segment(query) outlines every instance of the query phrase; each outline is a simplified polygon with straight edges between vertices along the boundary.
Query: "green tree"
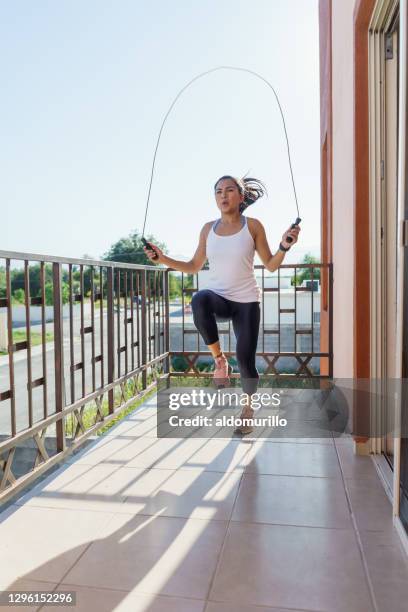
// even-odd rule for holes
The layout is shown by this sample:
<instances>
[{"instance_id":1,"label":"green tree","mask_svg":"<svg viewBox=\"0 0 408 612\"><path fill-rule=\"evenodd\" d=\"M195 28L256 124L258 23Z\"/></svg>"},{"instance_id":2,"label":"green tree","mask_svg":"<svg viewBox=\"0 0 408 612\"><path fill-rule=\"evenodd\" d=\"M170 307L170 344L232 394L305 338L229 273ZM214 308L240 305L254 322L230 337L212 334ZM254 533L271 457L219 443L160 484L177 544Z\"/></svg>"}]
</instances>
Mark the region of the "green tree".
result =
<instances>
[{"instance_id":1,"label":"green tree","mask_svg":"<svg viewBox=\"0 0 408 612\"><path fill-rule=\"evenodd\" d=\"M170 300L182 296L182 284L181 280L182 278L181 273L170 272L169 277L169 294ZM193 288L196 286L195 274L184 274L184 289L188 289ZM187 303L191 301L192 294L188 291L185 295L185 300Z\"/></svg>"},{"instance_id":2,"label":"green tree","mask_svg":"<svg viewBox=\"0 0 408 612\"><path fill-rule=\"evenodd\" d=\"M0 298L5 298L6 296L6 272L4 267L0 267Z\"/></svg>"},{"instance_id":3,"label":"green tree","mask_svg":"<svg viewBox=\"0 0 408 612\"><path fill-rule=\"evenodd\" d=\"M184 290L189 289L196 288L195 274L184 274L184 283L183 281ZM185 292L185 303L189 303L191 302L192 294L191 292Z\"/></svg>"},{"instance_id":4,"label":"green tree","mask_svg":"<svg viewBox=\"0 0 408 612\"><path fill-rule=\"evenodd\" d=\"M142 265L151 265L150 261L145 254L143 250L142 235L137 230L133 230L127 238L122 238L112 245L107 253L103 257L104 260L130 263ZM167 253L167 248L165 244L159 241L152 235L148 235L146 239L159 247L163 252Z\"/></svg>"},{"instance_id":5,"label":"green tree","mask_svg":"<svg viewBox=\"0 0 408 612\"><path fill-rule=\"evenodd\" d=\"M53 306L53 283L48 281L45 285L45 301L47 306ZM62 303L64 304L68 303L69 299L69 286L66 282L62 282L61 288L62 296Z\"/></svg>"},{"instance_id":6,"label":"green tree","mask_svg":"<svg viewBox=\"0 0 408 612\"><path fill-rule=\"evenodd\" d=\"M29 288L31 297L39 297L41 294L41 267L39 263L35 264L29 265ZM11 270L11 291L14 296L16 290L21 289L25 290L24 272L24 268ZM52 283L52 264L46 263L44 266L45 285L48 281ZM64 269L63 276L67 274Z\"/></svg>"},{"instance_id":7,"label":"green tree","mask_svg":"<svg viewBox=\"0 0 408 612\"><path fill-rule=\"evenodd\" d=\"M13 296L14 302L18 304L24 304L25 302L25 293L24 289L20 288L14 291Z\"/></svg>"},{"instance_id":8,"label":"green tree","mask_svg":"<svg viewBox=\"0 0 408 612\"><path fill-rule=\"evenodd\" d=\"M99 269L95 269L95 267L84 265L83 268L83 277L84 297L90 295L91 291L92 267L94 271L94 291L96 292L97 288L99 285L98 281L99 279ZM79 294L81 285L81 275L80 266L73 266L72 270L73 290L73 294ZM82 259L94 260L98 259L93 256L88 254L83 254Z\"/></svg>"},{"instance_id":9,"label":"green tree","mask_svg":"<svg viewBox=\"0 0 408 612\"><path fill-rule=\"evenodd\" d=\"M108 252L102 257L106 261L115 261L123 263L129 263L141 265L153 265L145 254L143 249L142 236L137 230L133 230L127 238L122 238L112 245ZM156 280L154 274L148 273L147 282L147 290L151 295L158 294ZM167 253L167 248L165 244L159 241L152 235L147 235L146 240L158 246L163 252ZM124 271L119 272L121 288L121 293L124 289ZM114 291L117 292L117 276L115 273L114 284ZM128 276L127 283L127 291L130 292L130 279Z\"/></svg>"},{"instance_id":10,"label":"green tree","mask_svg":"<svg viewBox=\"0 0 408 612\"><path fill-rule=\"evenodd\" d=\"M177 297L181 297L181 277L178 275L174 273L170 273L169 276L169 295L170 299L173 299Z\"/></svg>"},{"instance_id":11,"label":"green tree","mask_svg":"<svg viewBox=\"0 0 408 612\"><path fill-rule=\"evenodd\" d=\"M300 269L296 271L296 285L299 286L303 283L304 280L311 280L312 276L312 268L306 268L304 269ZM306 253L301 263L310 264L316 264L320 261L310 253ZM313 268L313 280L320 280L320 268ZM291 279L291 286L295 285L295 275Z\"/></svg>"}]
</instances>

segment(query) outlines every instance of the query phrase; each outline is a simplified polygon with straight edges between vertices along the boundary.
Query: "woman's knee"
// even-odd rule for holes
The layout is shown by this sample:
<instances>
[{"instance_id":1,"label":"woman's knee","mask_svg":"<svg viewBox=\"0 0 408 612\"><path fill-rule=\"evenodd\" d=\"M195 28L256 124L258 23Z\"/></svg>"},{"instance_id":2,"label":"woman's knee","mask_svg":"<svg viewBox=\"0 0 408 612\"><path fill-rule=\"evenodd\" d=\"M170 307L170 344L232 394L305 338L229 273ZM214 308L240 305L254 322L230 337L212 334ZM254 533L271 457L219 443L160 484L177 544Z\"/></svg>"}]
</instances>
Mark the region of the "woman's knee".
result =
<instances>
[{"instance_id":1,"label":"woman's knee","mask_svg":"<svg viewBox=\"0 0 408 612\"><path fill-rule=\"evenodd\" d=\"M214 315L212 312L211 303L211 292L202 289L193 295L192 300L193 319L196 326L203 338L204 342L208 345L213 344L219 340L218 331Z\"/></svg>"},{"instance_id":2,"label":"woman's knee","mask_svg":"<svg viewBox=\"0 0 408 612\"><path fill-rule=\"evenodd\" d=\"M209 303L210 305L211 293L207 290L203 289L193 294L191 302L191 305L194 313L204 309L208 309Z\"/></svg>"}]
</instances>

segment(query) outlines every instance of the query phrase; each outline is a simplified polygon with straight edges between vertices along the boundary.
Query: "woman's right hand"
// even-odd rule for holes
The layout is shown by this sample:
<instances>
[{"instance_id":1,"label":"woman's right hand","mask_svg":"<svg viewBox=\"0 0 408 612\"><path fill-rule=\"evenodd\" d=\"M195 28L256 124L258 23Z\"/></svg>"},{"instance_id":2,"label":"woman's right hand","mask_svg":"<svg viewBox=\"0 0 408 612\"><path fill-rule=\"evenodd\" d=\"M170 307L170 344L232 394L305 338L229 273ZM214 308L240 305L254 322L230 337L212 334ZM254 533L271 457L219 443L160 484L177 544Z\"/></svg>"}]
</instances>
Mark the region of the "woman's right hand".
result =
<instances>
[{"instance_id":1,"label":"woman's right hand","mask_svg":"<svg viewBox=\"0 0 408 612\"><path fill-rule=\"evenodd\" d=\"M158 263L162 263L163 253L160 248L155 245L151 243L149 243L152 248L154 252L150 249L145 246L143 248L144 252L151 262L156 264ZM157 254L157 257L155 257L155 254Z\"/></svg>"}]
</instances>

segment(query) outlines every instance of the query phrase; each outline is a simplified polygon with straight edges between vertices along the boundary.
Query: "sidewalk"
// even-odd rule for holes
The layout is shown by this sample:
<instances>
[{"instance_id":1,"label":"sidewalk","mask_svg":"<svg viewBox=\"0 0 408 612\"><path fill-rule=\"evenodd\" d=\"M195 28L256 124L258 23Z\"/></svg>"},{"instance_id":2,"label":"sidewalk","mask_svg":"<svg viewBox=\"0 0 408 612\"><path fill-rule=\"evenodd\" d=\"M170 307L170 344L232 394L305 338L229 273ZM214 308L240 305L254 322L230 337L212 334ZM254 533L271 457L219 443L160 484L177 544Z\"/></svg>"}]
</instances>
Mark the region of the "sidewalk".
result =
<instances>
[{"instance_id":1,"label":"sidewalk","mask_svg":"<svg viewBox=\"0 0 408 612\"><path fill-rule=\"evenodd\" d=\"M70 458L60 469L15 502L0 517L1 567L0 590L72 590L77 592L75 611L223 612L310 611L345 612L404 611L408 597L408 565L392 525L391 507L370 457L354 457L349 439L303 441L240 439L169 439L156 437L156 397L75 456ZM62 610L47 605L43 610Z\"/></svg>"}]
</instances>

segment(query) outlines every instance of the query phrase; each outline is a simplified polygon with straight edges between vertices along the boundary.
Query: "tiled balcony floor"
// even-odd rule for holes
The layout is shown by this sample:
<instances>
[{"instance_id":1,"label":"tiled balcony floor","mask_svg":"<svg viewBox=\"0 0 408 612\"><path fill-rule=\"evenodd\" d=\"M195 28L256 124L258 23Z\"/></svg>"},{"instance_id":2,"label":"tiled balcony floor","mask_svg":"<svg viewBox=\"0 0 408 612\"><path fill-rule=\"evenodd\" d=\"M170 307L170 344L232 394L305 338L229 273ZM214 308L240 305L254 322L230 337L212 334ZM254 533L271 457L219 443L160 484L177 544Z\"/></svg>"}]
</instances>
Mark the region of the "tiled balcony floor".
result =
<instances>
[{"instance_id":1,"label":"tiled balcony floor","mask_svg":"<svg viewBox=\"0 0 408 612\"><path fill-rule=\"evenodd\" d=\"M405 611L408 598L408 565L392 525L391 507L370 457L355 457L348 439L264 440L255 438L233 439L157 439L155 397L139 409L20 498L0 515L1 590L75 590L78 596L75 611L184 612L256 612L267 611L394 612Z\"/></svg>"}]
</instances>

